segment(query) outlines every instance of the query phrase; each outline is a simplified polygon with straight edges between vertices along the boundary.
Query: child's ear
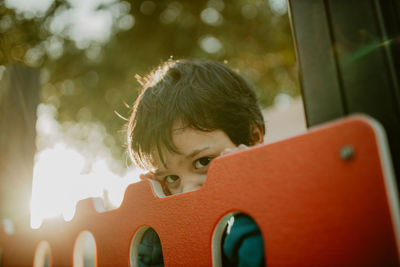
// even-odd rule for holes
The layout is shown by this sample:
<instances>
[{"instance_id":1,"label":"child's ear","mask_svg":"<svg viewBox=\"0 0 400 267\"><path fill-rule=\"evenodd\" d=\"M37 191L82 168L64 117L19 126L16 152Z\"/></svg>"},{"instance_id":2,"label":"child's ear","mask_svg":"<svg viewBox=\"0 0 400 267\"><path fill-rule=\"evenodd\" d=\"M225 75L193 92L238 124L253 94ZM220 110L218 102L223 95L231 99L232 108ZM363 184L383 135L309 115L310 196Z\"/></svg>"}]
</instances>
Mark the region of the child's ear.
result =
<instances>
[{"instance_id":1,"label":"child's ear","mask_svg":"<svg viewBox=\"0 0 400 267\"><path fill-rule=\"evenodd\" d=\"M252 145L256 145L261 144L264 142L264 132L261 126L259 125L254 125L252 131Z\"/></svg>"}]
</instances>

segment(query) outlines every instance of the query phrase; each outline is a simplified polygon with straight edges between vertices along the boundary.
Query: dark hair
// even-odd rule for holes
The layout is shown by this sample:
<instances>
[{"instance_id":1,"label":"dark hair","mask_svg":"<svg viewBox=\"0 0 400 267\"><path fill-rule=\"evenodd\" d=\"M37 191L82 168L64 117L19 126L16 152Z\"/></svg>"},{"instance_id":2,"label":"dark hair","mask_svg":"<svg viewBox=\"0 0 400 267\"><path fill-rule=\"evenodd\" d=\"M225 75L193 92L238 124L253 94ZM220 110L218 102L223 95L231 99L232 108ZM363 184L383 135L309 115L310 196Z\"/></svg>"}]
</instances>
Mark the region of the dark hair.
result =
<instances>
[{"instance_id":1,"label":"dark hair","mask_svg":"<svg viewBox=\"0 0 400 267\"><path fill-rule=\"evenodd\" d=\"M136 100L128 124L128 147L131 158L140 168L151 169L155 150L163 161L163 154L161 148L164 147L170 151L177 152L172 139L172 128L175 121L180 121L184 127L189 127L203 131L221 130L227 134L233 143L238 144L252 145L253 140L253 127L261 127L265 133L264 120L254 91L246 81L238 74L223 64L211 61L195 60L169 60L159 66L139 81L143 85L143 90Z\"/></svg>"}]
</instances>

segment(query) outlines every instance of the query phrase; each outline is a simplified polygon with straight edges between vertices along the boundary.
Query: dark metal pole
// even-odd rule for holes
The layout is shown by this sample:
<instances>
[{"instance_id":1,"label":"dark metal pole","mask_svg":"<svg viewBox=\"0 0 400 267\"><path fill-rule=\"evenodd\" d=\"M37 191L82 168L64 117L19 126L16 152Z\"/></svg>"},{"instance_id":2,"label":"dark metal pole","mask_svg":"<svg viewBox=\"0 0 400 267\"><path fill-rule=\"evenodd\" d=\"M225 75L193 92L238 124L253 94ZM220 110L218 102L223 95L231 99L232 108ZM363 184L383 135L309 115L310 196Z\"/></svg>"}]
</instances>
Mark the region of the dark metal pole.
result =
<instances>
[{"instance_id":1,"label":"dark metal pole","mask_svg":"<svg viewBox=\"0 0 400 267\"><path fill-rule=\"evenodd\" d=\"M355 1L333 0L289 0L291 21L300 71L302 91L306 113L307 123L309 127L353 113L362 113L370 115L379 121L385 128L389 143L396 175L399 180L400 174L400 67L400 0L363 0Z\"/></svg>"}]
</instances>

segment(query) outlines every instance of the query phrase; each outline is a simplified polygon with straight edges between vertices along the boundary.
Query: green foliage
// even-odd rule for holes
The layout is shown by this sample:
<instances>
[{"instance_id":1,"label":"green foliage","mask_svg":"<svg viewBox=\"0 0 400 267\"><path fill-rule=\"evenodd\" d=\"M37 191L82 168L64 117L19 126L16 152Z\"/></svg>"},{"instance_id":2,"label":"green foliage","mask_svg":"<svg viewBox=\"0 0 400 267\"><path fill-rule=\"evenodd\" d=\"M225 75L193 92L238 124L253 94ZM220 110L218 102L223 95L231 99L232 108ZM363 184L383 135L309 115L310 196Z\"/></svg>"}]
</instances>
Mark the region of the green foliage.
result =
<instances>
[{"instance_id":1,"label":"green foliage","mask_svg":"<svg viewBox=\"0 0 400 267\"><path fill-rule=\"evenodd\" d=\"M80 43L74 40L69 26L57 32L52 24L61 13L74 8L69 2L55 1L44 14L28 14L16 11L0 2L0 65L6 65L12 62L21 62L29 66L42 69L42 90L41 101L55 106L58 110L58 120L62 122L71 121L100 121L105 125L107 132L115 138L116 142L104 141L113 149L115 158L120 158L123 154L124 132L124 121L117 116L115 111L125 117L129 116L129 110L124 103L132 104L137 96L139 85L134 77L136 74L143 75L159 63L169 58L202 58L225 62L248 79L257 89L262 105L267 106L272 104L277 93L284 93L294 96L299 94L293 44L287 13L279 14L273 11L268 1L254 0L235 0L223 2L222 0L198 1L138 1L128 2L115 0L103 2L95 11L114 12L110 36L106 39Z\"/></svg>"}]
</instances>

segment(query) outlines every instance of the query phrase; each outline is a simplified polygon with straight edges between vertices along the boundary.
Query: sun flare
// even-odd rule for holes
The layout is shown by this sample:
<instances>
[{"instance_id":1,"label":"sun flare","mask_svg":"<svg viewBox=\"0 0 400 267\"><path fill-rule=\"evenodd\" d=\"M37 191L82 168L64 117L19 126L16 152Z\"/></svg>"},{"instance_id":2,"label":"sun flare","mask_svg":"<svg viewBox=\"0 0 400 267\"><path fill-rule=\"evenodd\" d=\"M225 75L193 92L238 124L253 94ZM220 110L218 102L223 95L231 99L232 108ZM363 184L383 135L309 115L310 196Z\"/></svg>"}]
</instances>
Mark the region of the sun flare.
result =
<instances>
[{"instance_id":1,"label":"sun flare","mask_svg":"<svg viewBox=\"0 0 400 267\"><path fill-rule=\"evenodd\" d=\"M109 166L116 163L112 158L108 149L103 143L102 128L96 125L82 127L78 124L71 126L75 135L78 130L81 136L87 136L85 142L73 138L71 133L64 133L60 130L62 126L55 120L56 112L51 106L41 104L38 109L37 140L39 148L46 142L46 146L38 151L35 157L35 162L33 174L32 195L30 206L31 212L31 228L39 228L45 218L61 216L68 221L73 218L76 205L80 200L91 197L96 198L103 198L104 206L108 208L118 207L122 203L126 187L130 184L138 181L140 170L133 168L126 168L118 173L113 172Z\"/></svg>"}]
</instances>

